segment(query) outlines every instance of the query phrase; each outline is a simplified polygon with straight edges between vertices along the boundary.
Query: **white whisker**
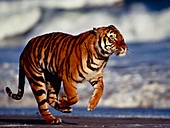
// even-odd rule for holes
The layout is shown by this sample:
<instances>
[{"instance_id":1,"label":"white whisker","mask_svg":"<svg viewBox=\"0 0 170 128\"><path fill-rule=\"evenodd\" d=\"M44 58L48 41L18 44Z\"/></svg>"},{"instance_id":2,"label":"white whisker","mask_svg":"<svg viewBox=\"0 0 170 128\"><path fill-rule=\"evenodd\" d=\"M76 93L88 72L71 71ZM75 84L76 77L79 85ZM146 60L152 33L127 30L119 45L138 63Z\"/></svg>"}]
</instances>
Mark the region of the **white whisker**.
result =
<instances>
[{"instance_id":1,"label":"white whisker","mask_svg":"<svg viewBox=\"0 0 170 128\"><path fill-rule=\"evenodd\" d=\"M136 50L130 49L127 50L130 51L134 52Z\"/></svg>"},{"instance_id":2,"label":"white whisker","mask_svg":"<svg viewBox=\"0 0 170 128\"><path fill-rule=\"evenodd\" d=\"M127 55L133 55L131 51L128 50L127 53Z\"/></svg>"}]
</instances>

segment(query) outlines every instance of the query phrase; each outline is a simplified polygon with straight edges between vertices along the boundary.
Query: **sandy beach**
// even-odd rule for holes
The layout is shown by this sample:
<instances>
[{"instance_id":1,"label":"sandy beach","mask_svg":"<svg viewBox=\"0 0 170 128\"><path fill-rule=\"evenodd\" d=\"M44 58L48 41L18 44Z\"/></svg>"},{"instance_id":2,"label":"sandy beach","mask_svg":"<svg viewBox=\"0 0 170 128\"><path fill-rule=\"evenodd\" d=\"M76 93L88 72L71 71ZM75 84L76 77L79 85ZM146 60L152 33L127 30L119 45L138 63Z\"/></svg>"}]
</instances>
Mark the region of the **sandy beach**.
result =
<instances>
[{"instance_id":1,"label":"sandy beach","mask_svg":"<svg viewBox=\"0 0 170 128\"><path fill-rule=\"evenodd\" d=\"M136 128L134 127L143 128L150 128L154 127L161 128L170 128L170 119L151 118L121 118L103 117L87 117L69 116L62 116L63 122L61 125L57 125L57 127L66 128L78 128L82 127L95 128L105 127L120 128ZM49 125L39 116L30 116L18 115L6 116L8 115L2 116L1 114L0 119L0 127L13 127L17 128L26 127L47 127L49 128L56 127L56 125Z\"/></svg>"}]
</instances>

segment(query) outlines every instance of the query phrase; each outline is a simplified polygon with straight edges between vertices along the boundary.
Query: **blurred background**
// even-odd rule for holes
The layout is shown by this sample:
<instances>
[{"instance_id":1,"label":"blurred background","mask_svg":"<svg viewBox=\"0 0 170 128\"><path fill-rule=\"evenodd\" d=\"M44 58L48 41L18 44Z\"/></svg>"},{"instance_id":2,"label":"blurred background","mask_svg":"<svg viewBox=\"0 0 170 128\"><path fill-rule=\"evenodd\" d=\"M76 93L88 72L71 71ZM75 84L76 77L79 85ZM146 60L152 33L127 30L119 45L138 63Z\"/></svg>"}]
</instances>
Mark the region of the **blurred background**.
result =
<instances>
[{"instance_id":1,"label":"blurred background","mask_svg":"<svg viewBox=\"0 0 170 128\"><path fill-rule=\"evenodd\" d=\"M7 96L4 90L7 85L15 92L17 92L18 82L18 63L19 57L24 47L31 38L42 34L61 31L75 35L90 30L94 27L106 26L112 24L118 28L122 34L129 48L128 56L122 57L117 57L113 55L110 59L104 73L104 80L105 88L103 96L99 103L98 107L121 108L131 108L164 109L169 110L170 106L170 0L47 0L36 0L32 1L28 0L1 0L0 3L0 96L1 100L0 105L1 110L9 108L33 108L37 106L33 95L27 81L26 80L25 93L21 101L14 101ZM78 89L80 100L74 107L87 107L93 88L87 82L78 85Z\"/></svg>"}]
</instances>

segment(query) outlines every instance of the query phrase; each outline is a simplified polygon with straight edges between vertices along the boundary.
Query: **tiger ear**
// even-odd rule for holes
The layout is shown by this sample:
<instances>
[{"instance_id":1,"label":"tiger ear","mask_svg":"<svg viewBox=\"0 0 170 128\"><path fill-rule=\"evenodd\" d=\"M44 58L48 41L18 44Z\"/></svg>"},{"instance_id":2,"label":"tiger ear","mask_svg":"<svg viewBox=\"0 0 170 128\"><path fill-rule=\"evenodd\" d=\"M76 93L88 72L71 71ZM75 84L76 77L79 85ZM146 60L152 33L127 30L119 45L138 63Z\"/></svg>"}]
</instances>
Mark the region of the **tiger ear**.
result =
<instances>
[{"instance_id":1,"label":"tiger ear","mask_svg":"<svg viewBox=\"0 0 170 128\"><path fill-rule=\"evenodd\" d=\"M115 26L114 25L110 25L107 27L111 28L115 28Z\"/></svg>"},{"instance_id":2,"label":"tiger ear","mask_svg":"<svg viewBox=\"0 0 170 128\"><path fill-rule=\"evenodd\" d=\"M99 32L97 28L93 28L93 30L94 34L98 36L99 34Z\"/></svg>"},{"instance_id":3,"label":"tiger ear","mask_svg":"<svg viewBox=\"0 0 170 128\"><path fill-rule=\"evenodd\" d=\"M93 27L93 30L96 34L97 32L97 28Z\"/></svg>"}]
</instances>

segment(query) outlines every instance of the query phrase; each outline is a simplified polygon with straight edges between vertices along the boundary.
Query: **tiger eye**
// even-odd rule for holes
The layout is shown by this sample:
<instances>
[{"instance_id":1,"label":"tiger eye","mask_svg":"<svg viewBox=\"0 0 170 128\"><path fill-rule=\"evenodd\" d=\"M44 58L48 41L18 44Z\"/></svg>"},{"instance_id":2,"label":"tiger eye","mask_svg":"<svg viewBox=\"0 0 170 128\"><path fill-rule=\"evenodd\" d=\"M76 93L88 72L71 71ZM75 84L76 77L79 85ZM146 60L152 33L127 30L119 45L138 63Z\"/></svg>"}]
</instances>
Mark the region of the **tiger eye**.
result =
<instances>
[{"instance_id":1,"label":"tiger eye","mask_svg":"<svg viewBox=\"0 0 170 128\"><path fill-rule=\"evenodd\" d=\"M110 35L111 38L113 38L113 35Z\"/></svg>"}]
</instances>

